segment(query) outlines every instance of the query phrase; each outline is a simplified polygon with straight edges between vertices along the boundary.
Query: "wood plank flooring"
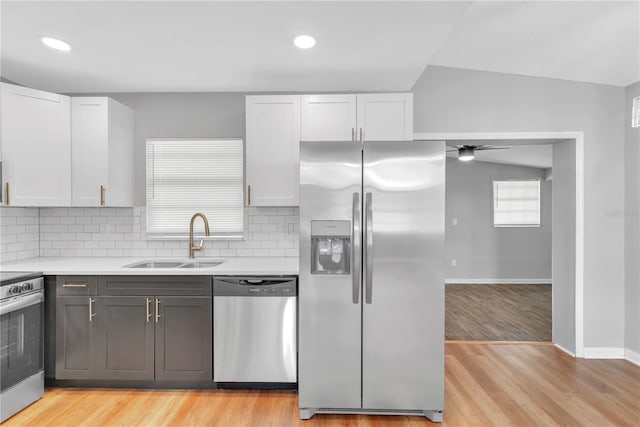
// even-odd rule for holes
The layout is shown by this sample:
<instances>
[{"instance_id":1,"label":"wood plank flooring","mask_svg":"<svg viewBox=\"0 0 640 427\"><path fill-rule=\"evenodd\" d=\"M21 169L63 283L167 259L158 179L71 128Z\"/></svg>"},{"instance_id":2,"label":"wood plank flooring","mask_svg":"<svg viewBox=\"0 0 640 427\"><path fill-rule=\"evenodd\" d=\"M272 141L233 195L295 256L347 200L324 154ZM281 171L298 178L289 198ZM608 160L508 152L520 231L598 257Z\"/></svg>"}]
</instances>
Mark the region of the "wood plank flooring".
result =
<instances>
[{"instance_id":1,"label":"wood plank flooring","mask_svg":"<svg viewBox=\"0 0 640 427\"><path fill-rule=\"evenodd\" d=\"M551 285L541 284L446 284L445 289L445 335L447 340L494 341L525 341L550 342L552 338L552 320Z\"/></svg>"},{"instance_id":2,"label":"wood plank flooring","mask_svg":"<svg viewBox=\"0 0 640 427\"><path fill-rule=\"evenodd\" d=\"M536 426L541 425L640 426L640 367L623 360L593 360L575 359L549 344L503 344L454 342L446 344L446 374L444 426ZM234 426L242 427L265 426L360 426L424 426L432 424L424 417L345 415L318 415L307 421L298 420L297 394L293 391L139 390L123 389L72 389L55 388L47 390L43 399L5 422L4 426Z\"/></svg>"}]
</instances>

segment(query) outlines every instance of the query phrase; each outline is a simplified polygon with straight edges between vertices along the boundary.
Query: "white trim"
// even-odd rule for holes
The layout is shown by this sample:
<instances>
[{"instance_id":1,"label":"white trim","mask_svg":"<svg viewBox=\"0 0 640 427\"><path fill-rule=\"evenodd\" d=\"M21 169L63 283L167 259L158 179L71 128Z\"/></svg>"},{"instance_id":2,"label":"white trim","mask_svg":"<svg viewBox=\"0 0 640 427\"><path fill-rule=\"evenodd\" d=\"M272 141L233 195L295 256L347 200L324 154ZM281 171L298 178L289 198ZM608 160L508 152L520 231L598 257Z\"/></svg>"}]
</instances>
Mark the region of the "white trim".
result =
<instances>
[{"instance_id":1,"label":"white trim","mask_svg":"<svg viewBox=\"0 0 640 427\"><path fill-rule=\"evenodd\" d=\"M624 351L624 359L630 362L640 366L640 353L638 353L630 349L625 348Z\"/></svg>"},{"instance_id":2,"label":"white trim","mask_svg":"<svg viewBox=\"0 0 640 427\"><path fill-rule=\"evenodd\" d=\"M564 352L573 357L576 357L575 353L574 353L571 351L556 343L553 343L554 346Z\"/></svg>"},{"instance_id":3,"label":"white trim","mask_svg":"<svg viewBox=\"0 0 640 427\"><path fill-rule=\"evenodd\" d=\"M584 350L584 359L624 359L625 355L625 349L621 347L585 347Z\"/></svg>"},{"instance_id":4,"label":"white trim","mask_svg":"<svg viewBox=\"0 0 640 427\"><path fill-rule=\"evenodd\" d=\"M575 132L576 148L576 211L576 240L575 253L576 257L575 266L575 280L576 284L575 293L575 313L576 357L584 357L584 229L584 136L583 132Z\"/></svg>"},{"instance_id":5,"label":"white trim","mask_svg":"<svg viewBox=\"0 0 640 427\"><path fill-rule=\"evenodd\" d=\"M448 278L444 280L446 284L551 284L553 280L549 279L520 279L501 278L485 279L487 278L479 279L468 278L460 279L452 278Z\"/></svg>"},{"instance_id":6,"label":"white trim","mask_svg":"<svg viewBox=\"0 0 640 427\"><path fill-rule=\"evenodd\" d=\"M584 357L584 133L580 131L560 131L556 132L480 132L458 133L454 132L448 133L414 133L414 139L419 140L490 140L513 139L546 139L550 140L567 139L575 139L576 149L576 216L575 281L575 323L576 357Z\"/></svg>"}]
</instances>

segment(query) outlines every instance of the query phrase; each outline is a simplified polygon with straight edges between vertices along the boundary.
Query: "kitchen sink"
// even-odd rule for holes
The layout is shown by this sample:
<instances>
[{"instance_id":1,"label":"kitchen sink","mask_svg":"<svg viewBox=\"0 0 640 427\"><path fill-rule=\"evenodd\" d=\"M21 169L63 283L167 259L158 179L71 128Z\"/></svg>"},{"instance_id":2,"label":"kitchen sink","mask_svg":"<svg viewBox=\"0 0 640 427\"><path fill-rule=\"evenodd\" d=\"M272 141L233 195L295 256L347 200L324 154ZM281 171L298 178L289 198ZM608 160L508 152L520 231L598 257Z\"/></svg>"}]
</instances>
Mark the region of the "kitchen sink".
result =
<instances>
[{"instance_id":1,"label":"kitchen sink","mask_svg":"<svg viewBox=\"0 0 640 427\"><path fill-rule=\"evenodd\" d=\"M123 268L158 269L192 268L211 268L216 267L224 263L224 260L204 260L200 261L174 260L163 260L159 261L151 260L146 260L123 266Z\"/></svg>"},{"instance_id":2,"label":"kitchen sink","mask_svg":"<svg viewBox=\"0 0 640 427\"><path fill-rule=\"evenodd\" d=\"M124 266L124 268L175 268L183 264L182 262L166 261L144 261Z\"/></svg>"},{"instance_id":3,"label":"kitchen sink","mask_svg":"<svg viewBox=\"0 0 640 427\"><path fill-rule=\"evenodd\" d=\"M210 268L215 267L220 265L225 261L205 261L203 262L192 262L183 264L178 267L179 268Z\"/></svg>"}]
</instances>

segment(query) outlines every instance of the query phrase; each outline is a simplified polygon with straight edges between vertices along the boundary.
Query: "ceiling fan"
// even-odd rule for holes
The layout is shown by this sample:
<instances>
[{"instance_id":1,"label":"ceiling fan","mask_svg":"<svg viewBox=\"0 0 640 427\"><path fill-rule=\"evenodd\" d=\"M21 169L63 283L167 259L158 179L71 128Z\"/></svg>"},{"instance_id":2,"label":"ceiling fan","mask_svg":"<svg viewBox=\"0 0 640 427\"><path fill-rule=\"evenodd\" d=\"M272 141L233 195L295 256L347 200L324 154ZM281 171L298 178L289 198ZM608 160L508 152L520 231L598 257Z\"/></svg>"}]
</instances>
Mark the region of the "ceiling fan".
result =
<instances>
[{"instance_id":1,"label":"ceiling fan","mask_svg":"<svg viewBox=\"0 0 640 427\"><path fill-rule=\"evenodd\" d=\"M469 161L474 159L476 150L477 151L489 150L508 149L512 147L510 146L481 145L456 145L447 150L447 152L458 151L458 159L462 161Z\"/></svg>"}]
</instances>

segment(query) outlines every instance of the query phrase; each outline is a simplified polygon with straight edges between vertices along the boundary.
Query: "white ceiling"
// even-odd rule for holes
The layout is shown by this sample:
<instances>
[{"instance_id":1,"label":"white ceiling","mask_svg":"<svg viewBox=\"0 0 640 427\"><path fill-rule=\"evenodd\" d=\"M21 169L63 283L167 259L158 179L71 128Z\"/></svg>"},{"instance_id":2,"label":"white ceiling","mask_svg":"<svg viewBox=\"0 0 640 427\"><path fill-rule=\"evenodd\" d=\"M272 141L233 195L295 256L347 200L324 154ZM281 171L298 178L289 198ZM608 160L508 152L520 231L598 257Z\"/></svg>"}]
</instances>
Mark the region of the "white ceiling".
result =
<instances>
[{"instance_id":1,"label":"white ceiling","mask_svg":"<svg viewBox=\"0 0 640 427\"><path fill-rule=\"evenodd\" d=\"M549 144L539 144L535 145L513 145L508 149L486 150L475 152L475 160L480 161L504 164L532 167L546 169L552 167L552 156L553 146ZM472 142L466 141L448 141L446 146L452 146L466 144L473 144ZM505 141L483 141L479 144L496 145L510 145L503 142ZM447 156L457 158L457 152L447 152Z\"/></svg>"},{"instance_id":2,"label":"white ceiling","mask_svg":"<svg viewBox=\"0 0 640 427\"><path fill-rule=\"evenodd\" d=\"M42 2L0 1L2 77L33 87L65 93L102 92L197 91L408 91L429 64L626 86L640 79L640 2L634 1L533 2L511 1L322 1L248 2L90 1ZM59 53L44 47L38 39L46 34L67 40L73 47L71 53ZM317 46L309 51L297 50L291 40L302 32L316 36Z\"/></svg>"}]
</instances>

